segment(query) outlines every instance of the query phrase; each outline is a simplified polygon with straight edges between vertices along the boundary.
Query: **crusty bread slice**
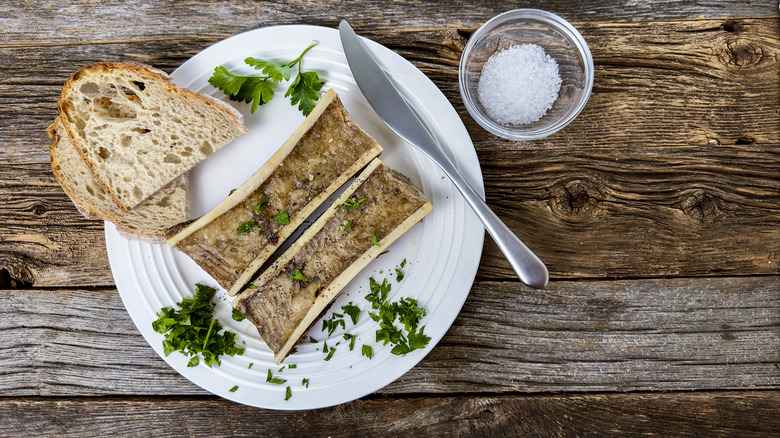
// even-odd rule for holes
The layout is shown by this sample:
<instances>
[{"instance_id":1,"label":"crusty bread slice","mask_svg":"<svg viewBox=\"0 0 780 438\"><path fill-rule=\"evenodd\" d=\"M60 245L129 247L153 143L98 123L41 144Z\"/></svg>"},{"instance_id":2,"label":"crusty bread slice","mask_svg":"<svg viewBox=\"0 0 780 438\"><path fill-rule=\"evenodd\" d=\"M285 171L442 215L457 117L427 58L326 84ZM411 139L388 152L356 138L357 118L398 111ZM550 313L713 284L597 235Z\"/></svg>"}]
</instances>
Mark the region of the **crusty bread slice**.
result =
<instances>
[{"instance_id":1,"label":"crusty bread slice","mask_svg":"<svg viewBox=\"0 0 780 438\"><path fill-rule=\"evenodd\" d=\"M114 223L118 231L127 237L159 243L163 241L164 230L189 218L189 205L187 191L188 174L183 174L128 212L124 212L107 196L103 189L93 177L86 164L76 150L58 116L46 132L55 141L50 147L52 170L58 181L81 213L87 218L106 220Z\"/></svg>"},{"instance_id":2,"label":"crusty bread slice","mask_svg":"<svg viewBox=\"0 0 780 438\"><path fill-rule=\"evenodd\" d=\"M349 188L273 264L237 296L232 305L244 314L257 328L260 334L274 353L276 363L281 363L306 331L354 277L392 243L429 213L433 207L420 190L413 186L406 177L375 158ZM359 204L348 204L349 198Z\"/></svg>"},{"instance_id":3,"label":"crusty bread slice","mask_svg":"<svg viewBox=\"0 0 780 438\"><path fill-rule=\"evenodd\" d=\"M303 122L274 155L244 183L214 209L185 227L173 229L167 243L188 255L233 296L239 290L318 206L383 151L381 146L355 123L342 104L335 91L329 90Z\"/></svg>"},{"instance_id":4,"label":"crusty bread slice","mask_svg":"<svg viewBox=\"0 0 780 438\"><path fill-rule=\"evenodd\" d=\"M83 68L73 74L65 83L58 105L63 126L94 176L109 197L125 211L130 210L202 160L246 132L241 114L230 106L210 97L175 86L172 81L164 72L145 65L132 63L96 63Z\"/></svg>"}]
</instances>

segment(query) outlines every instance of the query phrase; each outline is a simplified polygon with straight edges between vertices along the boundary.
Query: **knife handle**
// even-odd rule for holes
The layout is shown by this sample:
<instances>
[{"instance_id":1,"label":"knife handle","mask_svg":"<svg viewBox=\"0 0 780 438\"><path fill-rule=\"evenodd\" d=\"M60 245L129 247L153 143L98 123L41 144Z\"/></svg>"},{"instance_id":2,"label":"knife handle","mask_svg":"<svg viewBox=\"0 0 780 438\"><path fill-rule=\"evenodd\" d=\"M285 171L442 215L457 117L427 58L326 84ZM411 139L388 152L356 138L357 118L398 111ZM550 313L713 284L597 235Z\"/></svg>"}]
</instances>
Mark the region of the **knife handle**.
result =
<instances>
[{"instance_id":1,"label":"knife handle","mask_svg":"<svg viewBox=\"0 0 780 438\"><path fill-rule=\"evenodd\" d=\"M467 202L483 223L486 229L508 261L519 278L523 283L533 288L542 289L547 285L549 278L548 270L544 264L501 220L478 195L448 158L442 153L440 157L433 158L453 182Z\"/></svg>"}]
</instances>

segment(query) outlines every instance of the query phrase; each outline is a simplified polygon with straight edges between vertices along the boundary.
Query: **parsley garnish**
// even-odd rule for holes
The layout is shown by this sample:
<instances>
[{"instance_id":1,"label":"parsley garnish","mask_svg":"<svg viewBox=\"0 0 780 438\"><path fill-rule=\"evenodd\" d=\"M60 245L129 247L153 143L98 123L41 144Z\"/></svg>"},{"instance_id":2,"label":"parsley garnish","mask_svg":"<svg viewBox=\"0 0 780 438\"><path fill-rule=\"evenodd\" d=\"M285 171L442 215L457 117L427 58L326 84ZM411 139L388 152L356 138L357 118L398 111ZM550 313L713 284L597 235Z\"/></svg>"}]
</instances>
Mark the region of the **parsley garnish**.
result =
<instances>
[{"instance_id":1,"label":"parsley garnish","mask_svg":"<svg viewBox=\"0 0 780 438\"><path fill-rule=\"evenodd\" d=\"M288 364L288 368L290 369L294 369L297 368L297 364Z\"/></svg>"},{"instance_id":2,"label":"parsley garnish","mask_svg":"<svg viewBox=\"0 0 780 438\"><path fill-rule=\"evenodd\" d=\"M261 207L262 205L270 203L270 199L268 195L265 195L252 209L256 214L260 215L261 213Z\"/></svg>"},{"instance_id":3,"label":"parsley garnish","mask_svg":"<svg viewBox=\"0 0 780 438\"><path fill-rule=\"evenodd\" d=\"M349 198L344 201L344 203L336 207L338 208L342 206L346 208L347 209L355 209L359 207L363 202L367 201L367 197L365 197L358 200L356 200Z\"/></svg>"},{"instance_id":4,"label":"parsley garnish","mask_svg":"<svg viewBox=\"0 0 780 438\"><path fill-rule=\"evenodd\" d=\"M353 325L357 323L360 313L360 308L352 304L352 302L350 302L342 307L342 311L343 310L345 314L349 315L352 321Z\"/></svg>"},{"instance_id":5,"label":"parsley garnish","mask_svg":"<svg viewBox=\"0 0 780 438\"><path fill-rule=\"evenodd\" d=\"M369 279L371 292L366 296L366 300L372 304L372 308L378 312L369 312L369 316L375 321L379 323L380 327L376 332L376 342L391 343L393 347L391 353L398 355L404 355L412 351L423 348L428 344L431 338L424 334L424 326L418 329L419 322L426 314L426 310L419 306L416 300L411 298L403 298L396 302L390 302L387 298L392 286L385 279L381 285L372 278ZM395 326L396 321L403 325L403 329Z\"/></svg>"},{"instance_id":6,"label":"parsley garnish","mask_svg":"<svg viewBox=\"0 0 780 438\"><path fill-rule=\"evenodd\" d=\"M345 333L343 336L345 340L349 340L350 341L349 348L350 351L353 351L356 338L357 337L353 335L348 333Z\"/></svg>"},{"instance_id":7,"label":"parsley garnish","mask_svg":"<svg viewBox=\"0 0 780 438\"><path fill-rule=\"evenodd\" d=\"M376 246L380 246L380 244L377 239L376 234L372 233L371 240L371 244Z\"/></svg>"},{"instance_id":8,"label":"parsley garnish","mask_svg":"<svg viewBox=\"0 0 780 438\"><path fill-rule=\"evenodd\" d=\"M166 335L163 344L165 357L176 350L188 356L192 356L188 363L190 367L198 365L199 361L198 354L202 357L206 365L210 367L214 364L220 365L219 355L226 354L230 356L243 354L244 349L235 346L235 334L229 331L220 332L222 327L218 320L213 319L213 307L210 302L216 292L214 288L200 284L196 284L196 292L194 298L185 298L178 304L179 310L164 306L157 315L158 319L152 323L152 328L158 333Z\"/></svg>"},{"instance_id":9,"label":"parsley garnish","mask_svg":"<svg viewBox=\"0 0 780 438\"><path fill-rule=\"evenodd\" d=\"M278 214L275 217L276 222L280 225L286 225L290 223L290 221L287 210L283 210Z\"/></svg>"},{"instance_id":10,"label":"parsley garnish","mask_svg":"<svg viewBox=\"0 0 780 438\"><path fill-rule=\"evenodd\" d=\"M309 342L311 343L315 343L320 342L318 341L314 338L310 336Z\"/></svg>"},{"instance_id":11,"label":"parsley garnish","mask_svg":"<svg viewBox=\"0 0 780 438\"><path fill-rule=\"evenodd\" d=\"M283 384L288 380L273 377L271 369L269 367L267 374L267 378L266 382L279 385Z\"/></svg>"},{"instance_id":12,"label":"parsley garnish","mask_svg":"<svg viewBox=\"0 0 780 438\"><path fill-rule=\"evenodd\" d=\"M400 265L401 268L404 268L407 262L406 258L405 260L404 258Z\"/></svg>"},{"instance_id":13,"label":"parsley garnish","mask_svg":"<svg viewBox=\"0 0 780 438\"><path fill-rule=\"evenodd\" d=\"M362 348L361 355L370 358L368 359L372 359L372 353L373 351L371 346L367 345L363 345Z\"/></svg>"},{"instance_id":14,"label":"parsley garnish","mask_svg":"<svg viewBox=\"0 0 780 438\"><path fill-rule=\"evenodd\" d=\"M249 363L248 368L249 369L251 369L254 364L253 363Z\"/></svg>"},{"instance_id":15,"label":"parsley garnish","mask_svg":"<svg viewBox=\"0 0 780 438\"><path fill-rule=\"evenodd\" d=\"M404 279L404 273L398 268L395 269L396 273L396 281L399 282Z\"/></svg>"},{"instance_id":16,"label":"parsley garnish","mask_svg":"<svg viewBox=\"0 0 780 438\"><path fill-rule=\"evenodd\" d=\"M324 319L323 322L322 331L327 331L329 336L333 334L333 332L337 329L339 325L345 330L345 323L343 319L343 314L336 313L334 312L330 319Z\"/></svg>"},{"instance_id":17,"label":"parsley garnish","mask_svg":"<svg viewBox=\"0 0 780 438\"><path fill-rule=\"evenodd\" d=\"M232 318L236 321L243 321L245 318L245 316L238 310L234 308L233 310L232 308Z\"/></svg>"},{"instance_id":18,"label":"parsley garnish","mask_svg":"<svg viewBox=\"0 0 780 438\"><path fill-rule=\"evenodd\" d=\"M241 224L237 229L237 234L241 234L246 232L250 230L255 226L255 222L254 217L246 222Z\"/></svg>"},{"instance_id":19,"label":"parsley garnish","mask_svg":"<svg viewBox=\"0 0 780 438\"><path fill-rule=\"evenodd\" d=\"M353 221L351 220L347 222L347 223L344 227L344 231L348 231L352 226Z\"/></svg>"},{"instance_id":20,"label":"parsley garnish","mask_svg":"<svg viewBox=\"0 0 780 438\"><path fill-rule=\"evenodd\" d=\"M292 273L288 278L296 280L308 281L308 278L307 278L303 275L299 269L293 269Z\"/></svg>"},{"instance_id":21,"label":"parsley garnish","mask_svg":"<svg viewBox=\"0 0 780 438\"><path fill-rule=\"evenodd\" d=\"M289 81L292 75L292 70L297 67L299 72L286 91L285 97L289 97L293 106L297 105L299 110L306 116L310 114L319 98L319 92L324 83L315 71L303 72L302 67L303 56L312 48L317 45L316 41L306 48L299 57L289 62L270 61L251 57L245 59L246 64L261 71L262 75L241 75L231 72L223 66L216 67L208 82L225 93L231 100L252 103L251 112L254 113L258 106L269 102L275 94L274 86L283 81Z\"/></svg>"},{"instance_id":22,"label":"parsley garnish","mask_svg":"<svg viewBox=\"0 0 780 438\"><path fill-rule=\"evenodd\" d=\"M285 401L289 400L290 399L292 395L291 388L290 386L287 386L286 389Z\"/></svg>"},{"instance_id":23,"label":"parsley garnish","mask_svg":"<svg viewBox=\"0 0 780 438\"><path fill-rule=\"evenodd\" d=\"M256 289L260 288L258 286L254 284L250 284L248 287L248 289Z\"/></svg>"},{"instance_id":24,"label":"parsley garnish","mask_svg":"<svg viewBox=\"0 0 780 438\"><path fill-rule=\"evenodd\" d=\"M229 391L230 393L231 391L231 393L236 391L239 387L236 385L237 386L233 386Z\"/></svg>"},{"instance_id":25,"label":"parsley garnish","mask_svg":"<svg viewBox=\"0 0 780 438\"><path fill-rule=\"evenodd\" d=\"M331 347L330 350L324 360L327 361L329 361L332 357L336 350L336 348L335 347Z\"/></svg>"},{"instance_id":26,"label":"parsley garnish","mask_svg":"<svg viewBox=\"0 0 780 438\"><path fill-rule=\"evenodd\" d=\"M307 389L309 386L309 379L307 378L303 378L302 381L301 385L306 387Z\"/></svg>"}]
</instances>

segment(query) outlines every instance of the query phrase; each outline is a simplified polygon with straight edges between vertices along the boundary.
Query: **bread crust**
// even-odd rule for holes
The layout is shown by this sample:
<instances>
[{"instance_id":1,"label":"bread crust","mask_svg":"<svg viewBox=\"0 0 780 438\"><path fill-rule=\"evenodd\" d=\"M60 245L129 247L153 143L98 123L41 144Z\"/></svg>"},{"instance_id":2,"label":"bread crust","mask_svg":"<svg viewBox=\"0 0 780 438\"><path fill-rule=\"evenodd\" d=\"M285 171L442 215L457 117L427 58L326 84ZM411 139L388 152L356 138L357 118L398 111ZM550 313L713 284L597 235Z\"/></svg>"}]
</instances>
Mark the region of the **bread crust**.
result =
<instances>
[{"instance_id":1,"label":"bread crust","mask_svg":"<svg viewBox=\"0 0 780 438\"><path fill-rule=\"evenodd\" d=\"M83 216L91 220L103 220L111 222L115 225L119 233L127 238L155 243L164 243L164 237L165 227L161 226L158 232L154 233L147 233L130 226L126 226L123 220L118 217L114 214L104 211L89 203L79 201L80 196L71 186L66 177L56 163L61 163L60 154L63 148L71 145L60 145L62 140L61 135L58 131L58 124L61 131L65 130L60 117L56 117L52 124L48 127L46 132L49 137L54 140L49 148L52 166L52 172L65 193ZM189 218L189 205L187 204L184 209L182 220Z\"/></svg>"},{"instance_id":2,"label":"bread crust","mask_svg":"<svg viewBox=\"0 0 780 438\"><path fill-rule=\"evenodd\" d=\"M75 147L86 163L96 180L112 200L125 211L129 211L133 207L118 197L105 178L96 170L95 165L87 156L87 150L80 138L74 130L71 122L75 115L69 113L68 104L68 97L79 83L87 78L99 76L106 73L124 70L138 75L149 81L157 81L165 86L167 91L184 97L203 101L229 116L241 128L242 134L248 132L243 123L243 116L236 109L222 101L209 96L176 86L168 74L161 70L145 64L134 62L98 62L83 67L72 74L66 81L63 87L60 98L57 104L60 116L66 118L63 122L64 128Z\"/></svg>"}]
</instances>

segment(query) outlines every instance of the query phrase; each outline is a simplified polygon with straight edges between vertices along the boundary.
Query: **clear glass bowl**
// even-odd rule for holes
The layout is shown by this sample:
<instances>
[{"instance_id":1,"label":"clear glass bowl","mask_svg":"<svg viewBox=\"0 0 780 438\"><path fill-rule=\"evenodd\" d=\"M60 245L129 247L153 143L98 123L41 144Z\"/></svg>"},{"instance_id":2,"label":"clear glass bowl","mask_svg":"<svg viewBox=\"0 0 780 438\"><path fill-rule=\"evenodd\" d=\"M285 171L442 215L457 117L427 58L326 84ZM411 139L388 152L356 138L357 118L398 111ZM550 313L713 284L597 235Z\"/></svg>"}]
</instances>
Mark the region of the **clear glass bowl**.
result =
<instances>
[{"instance_id":1,"label":"clear glass bowl","mask_svg":"<svg viewBox=\"0 0 780 438\"><path fill-rule=\"evenodd\" d=\"M591 53L581 34L569 23L557 15L545 11L533 9L516 9L496 16L477 29L468 41L461 58L459 69L459 84L461 96L468 111L479 124L491 133L510 140L530 140L542 138L558 131L570 123L583 109L590 95L594 79L594 66ZM542 47L558 64L559 72L562 82L558 97L549 111L538 121L520 125L499 123L488 115L479 99L478 85L482 68L492 54L512 46L526 43L535 44Z\"/></svg>"}]
</instances>

